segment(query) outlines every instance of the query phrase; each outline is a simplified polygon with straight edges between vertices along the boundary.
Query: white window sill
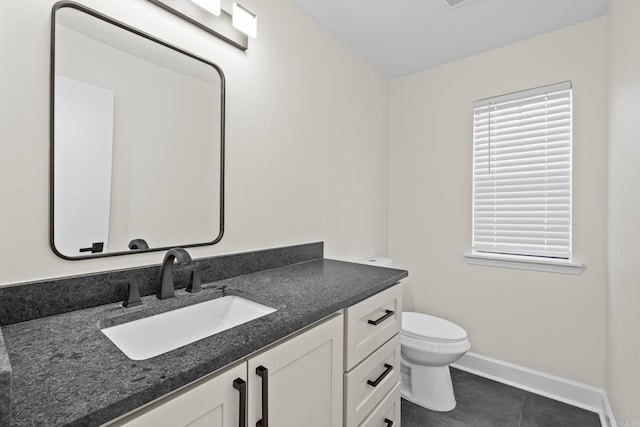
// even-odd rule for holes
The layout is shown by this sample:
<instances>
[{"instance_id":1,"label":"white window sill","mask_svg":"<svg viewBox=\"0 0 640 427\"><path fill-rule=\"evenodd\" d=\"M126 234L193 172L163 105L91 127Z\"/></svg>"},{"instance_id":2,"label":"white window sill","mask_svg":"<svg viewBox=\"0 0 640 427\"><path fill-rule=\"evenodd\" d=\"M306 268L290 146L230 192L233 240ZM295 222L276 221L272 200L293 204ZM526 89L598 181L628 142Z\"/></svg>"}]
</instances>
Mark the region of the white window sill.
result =
<instances>
[{"instance_id":1,"label":"white window sill","mask_svg":"<svg viewBox=\"0 0 640 427\"><path fill-rule=\"evenodd\" d=\"M468 264L506 268L540 271L557 273L579 275L583 271L584 267L583 263L578 263L566 260L559 260L545 259L533 257L511 255L480 253L475 253L465 254L465 259Z\"/></svg>"}]
</instances>

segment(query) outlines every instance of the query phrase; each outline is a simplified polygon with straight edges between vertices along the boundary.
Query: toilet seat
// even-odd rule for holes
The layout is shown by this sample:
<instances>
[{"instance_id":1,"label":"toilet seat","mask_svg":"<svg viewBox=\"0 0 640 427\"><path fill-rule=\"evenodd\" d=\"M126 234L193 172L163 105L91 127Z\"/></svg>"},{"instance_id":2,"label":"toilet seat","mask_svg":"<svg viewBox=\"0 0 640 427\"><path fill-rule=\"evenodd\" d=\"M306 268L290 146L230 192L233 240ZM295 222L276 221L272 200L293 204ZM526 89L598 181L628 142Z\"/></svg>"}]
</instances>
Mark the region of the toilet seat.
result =
<instances>
[{"instance_id":1,"label":"toilet seat","mask_svg":"<svg viewBox=\"0 0 640 427\"><path fill-rule=\"evenodd\" d=\"M421 340L428 340L440 342L457 342L467 340L467 334L465 330L454 323L438 317L421 313L407 312L402 312L402 335Z\"/></svg>"}]
</instances>

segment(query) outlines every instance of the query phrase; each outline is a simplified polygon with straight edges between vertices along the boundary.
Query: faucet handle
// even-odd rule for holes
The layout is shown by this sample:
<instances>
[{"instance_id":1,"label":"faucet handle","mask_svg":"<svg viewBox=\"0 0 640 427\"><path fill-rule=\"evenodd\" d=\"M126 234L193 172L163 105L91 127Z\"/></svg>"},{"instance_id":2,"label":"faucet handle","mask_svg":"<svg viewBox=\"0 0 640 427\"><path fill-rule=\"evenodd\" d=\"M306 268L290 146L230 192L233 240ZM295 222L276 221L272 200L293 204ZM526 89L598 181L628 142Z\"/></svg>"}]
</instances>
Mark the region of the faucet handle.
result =
<instances>
[{"instance_id":1,"label":"faucet handle","mask_svg":"<svg viewBox=\"0 0 640 427\"><path fill-rule=\"evenodd\" d=\"M148 250L149 248L148 244L145 240L140 238L136 238L136 239L131 240L128 245L128 248L132 250Z\"/></svg>"},{"instance_id":2,"label":"faucet handle","mask_svg":"<svg viewBox=\"0 0 640 427\"><path fill-rule=\"evenodd\" d=\"M189 283L186 289L187 292L194 293L200 292L202 289L201 285L200 274L201 270L199 269L194 268L191 272L190 279Z\"/></svg>"},{"instance_id":3,"label":"faucet handle","mask_svg":"<svg viewBox=\"0 0 640 427\"><path fill-rule=\"evenodd\" d=\"M127 295L125 299L122 304L123 307L128 308L137 306L142 305L142 303L139 291L138 281L134 279L125 279L121 280L113 280L108 283L112 285L121 284L128 284L128 290Z\"/></svg>"}]
</instances>

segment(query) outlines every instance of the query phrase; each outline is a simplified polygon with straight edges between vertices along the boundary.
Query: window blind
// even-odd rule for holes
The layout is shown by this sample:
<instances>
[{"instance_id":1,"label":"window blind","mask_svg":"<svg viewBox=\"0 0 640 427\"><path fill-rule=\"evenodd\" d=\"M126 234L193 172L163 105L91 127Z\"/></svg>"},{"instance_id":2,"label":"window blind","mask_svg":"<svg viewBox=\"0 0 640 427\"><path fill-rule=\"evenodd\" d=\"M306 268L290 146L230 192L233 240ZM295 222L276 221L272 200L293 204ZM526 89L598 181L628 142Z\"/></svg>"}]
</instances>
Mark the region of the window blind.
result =
<instances>
[{"instance_id":1,"label":"window blind","mask_svg":"<svg viewBox=\"0 0 640 427\"><path fill-rule=\"evenodd\" d=\"M571 254L571 170L572 148L572 100L571 81L482 100L474 103L473 150L473 251L482 252L569 259Z\"/></svg>"}]
</instances>

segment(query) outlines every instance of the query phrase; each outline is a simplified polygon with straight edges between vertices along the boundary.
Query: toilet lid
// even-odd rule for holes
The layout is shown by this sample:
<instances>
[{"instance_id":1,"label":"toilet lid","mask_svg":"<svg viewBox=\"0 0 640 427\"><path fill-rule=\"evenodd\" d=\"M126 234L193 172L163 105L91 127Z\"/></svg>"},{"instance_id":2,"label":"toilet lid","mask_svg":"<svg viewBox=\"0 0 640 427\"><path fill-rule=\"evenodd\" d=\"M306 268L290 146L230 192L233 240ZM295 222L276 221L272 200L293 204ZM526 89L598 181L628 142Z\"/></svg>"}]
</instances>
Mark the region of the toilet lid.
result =
<instances>
[{"instance_id":1,"label":"toilet lid","mask_svg":"<svg viewBox=\"0 0 640 427\"><path fill-rule=\"evenodd\" d=\"M465 330L459 326L447 320L426 314L410 312L402 312L402 334L419 339L429 339L441 341L461 341L467 339L467 334Z\"/></svg>"}]
</instances>

